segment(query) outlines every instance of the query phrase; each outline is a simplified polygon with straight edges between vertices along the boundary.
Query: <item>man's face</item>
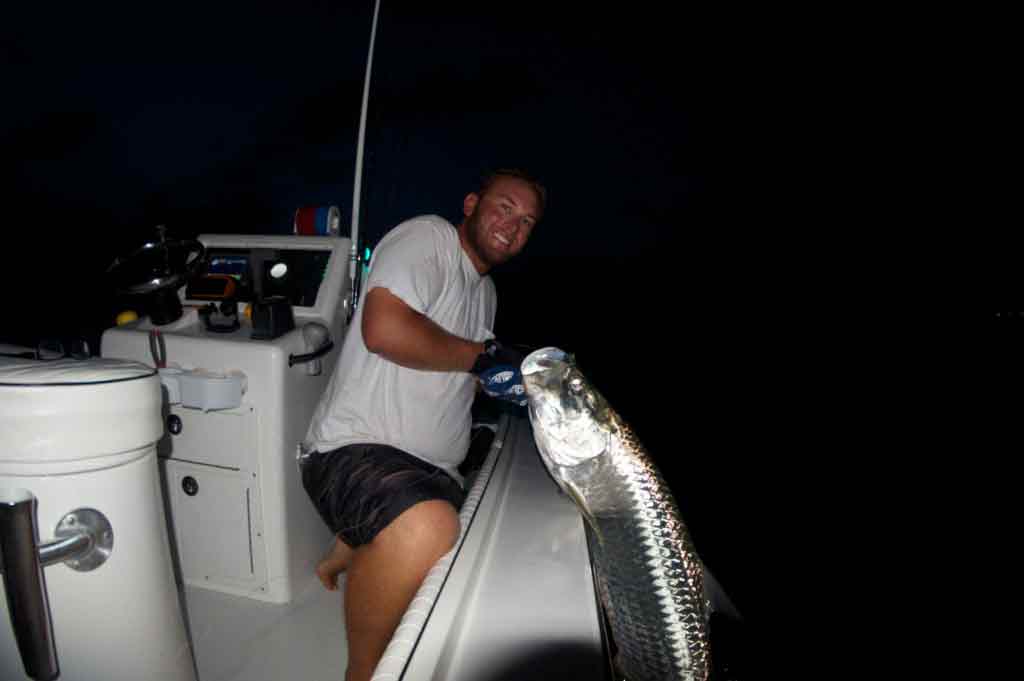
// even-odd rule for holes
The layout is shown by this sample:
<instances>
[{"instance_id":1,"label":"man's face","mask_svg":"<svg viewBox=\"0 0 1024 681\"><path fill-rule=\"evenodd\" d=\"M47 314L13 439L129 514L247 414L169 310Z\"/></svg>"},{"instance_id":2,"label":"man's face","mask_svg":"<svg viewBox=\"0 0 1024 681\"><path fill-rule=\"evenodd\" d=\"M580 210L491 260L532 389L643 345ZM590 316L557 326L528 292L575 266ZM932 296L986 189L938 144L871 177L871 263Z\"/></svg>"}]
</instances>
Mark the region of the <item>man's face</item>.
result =
<instances>
[{"instance_id":1,"label":"man's face","mask_svg":"<svg viewBox=\"0 0 1024 681\"><path fill-rule=\"evenodd\" d=\"M469 256L479 272L483 273L517 255L524 247L539 216L538 198L529 183L514 177L499 177L482 196L471 194L464 200L464 211L465 217L463 240Z\"/></svg>"}]
</instances>

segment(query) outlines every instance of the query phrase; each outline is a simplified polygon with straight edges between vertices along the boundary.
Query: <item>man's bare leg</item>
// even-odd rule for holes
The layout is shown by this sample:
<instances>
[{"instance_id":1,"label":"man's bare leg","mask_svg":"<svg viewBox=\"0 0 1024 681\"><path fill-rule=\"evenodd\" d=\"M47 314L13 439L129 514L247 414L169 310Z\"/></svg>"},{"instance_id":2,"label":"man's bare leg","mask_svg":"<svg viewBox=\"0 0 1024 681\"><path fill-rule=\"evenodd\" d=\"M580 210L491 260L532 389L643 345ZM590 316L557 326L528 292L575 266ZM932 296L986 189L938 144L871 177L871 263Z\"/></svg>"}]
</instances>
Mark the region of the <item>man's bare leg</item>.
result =
<instances>
[{"instance_id":1,"label":"man's bare leg","mask_svg":"<svg viewBox=\"0 0 1024 681\"><path fill-rule=\"evenodd\" d=\"M337 576L348 568L354 550L340 539L336 537L331 553L318 563L316 567L316 573L326 589L330 591L337 591Z\"/></svg>"},{"instance_id":2,"label":"man's bare leg","mask_svg":"<svg viewBox=\"0 0 1024 681\"><path fill-rule=\"evenodd\" d=\"M445 500L430 500L415 504L400 515L378 534L372 542L356 549L353 554L347 577L345 595L345 613L349 658L345 681L368 681L409 604L432 566L454 546L459 534L459 521L454 507Z\"/></svg>"}]
</instances>

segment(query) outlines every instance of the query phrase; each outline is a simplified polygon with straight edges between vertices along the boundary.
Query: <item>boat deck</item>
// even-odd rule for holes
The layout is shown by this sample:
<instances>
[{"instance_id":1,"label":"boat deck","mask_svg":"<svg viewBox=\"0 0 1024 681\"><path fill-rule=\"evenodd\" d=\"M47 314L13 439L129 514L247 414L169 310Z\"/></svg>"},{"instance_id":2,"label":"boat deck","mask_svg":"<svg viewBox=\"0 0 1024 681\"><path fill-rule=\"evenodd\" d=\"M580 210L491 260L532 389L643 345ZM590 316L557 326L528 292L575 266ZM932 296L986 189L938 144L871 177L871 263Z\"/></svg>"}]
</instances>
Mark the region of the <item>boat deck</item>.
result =
<instances>
[{"instance_id":1,"label":"boat deck","mask_svg":"<svg viewBox=\"0 0 1024 681\"><path fill-rule=\"evenodd\" d=\"M538 458L528 420L504 416L496 426L494 441L478 473L467 479L469 494L462 513L463 529L459 544L431 572L403 620L373 679L442 680L504 678L602 678L607 668L582 521L571 502L560 493ZM185 589L187 617L200 681L277 681L283 678L314 681L342 678L348 657L342 615L344 575L339 579L339 592L327 592L312 574L308 584L289 605L272 604L191 586Z\"/></svg>"},{"instance_id":2,"label":"boat deck","mask_svg":"<svg viewBox=\"0 0 1024 681\"><path fill-rule=\"evenodd\" d=\"M293 602L285 605L272 604L196 587L186 587L188 619L200 681L277 681L281 679L312 680L342 679L347 660L347 646L341 612L343 591L328 593L315 577Z\"/></svg>"}]
</instances>

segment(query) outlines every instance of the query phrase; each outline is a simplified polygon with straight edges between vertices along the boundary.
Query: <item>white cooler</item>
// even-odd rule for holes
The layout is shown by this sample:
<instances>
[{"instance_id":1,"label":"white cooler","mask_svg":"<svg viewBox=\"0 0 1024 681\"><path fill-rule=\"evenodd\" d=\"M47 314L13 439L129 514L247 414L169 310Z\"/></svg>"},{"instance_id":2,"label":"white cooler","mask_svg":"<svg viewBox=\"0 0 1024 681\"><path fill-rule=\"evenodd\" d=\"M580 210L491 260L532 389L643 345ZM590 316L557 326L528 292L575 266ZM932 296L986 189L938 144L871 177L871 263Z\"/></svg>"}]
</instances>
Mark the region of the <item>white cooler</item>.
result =
<instances>
[{"instance_id":1,"label":"white cooler","mask_svg":"<svg viewBox=\"0 0 1024 681\"><path fill-rule=\"evenodd\" d=\"M0 359L0 564L6 595L0 599L0 679L55 678L70 681L159 680L196 681L195 668L179 602L167 532L155 446L163 433L160 380L154 369L138 362L99 359L43 361Z\"/></svg>"}]
</instances>

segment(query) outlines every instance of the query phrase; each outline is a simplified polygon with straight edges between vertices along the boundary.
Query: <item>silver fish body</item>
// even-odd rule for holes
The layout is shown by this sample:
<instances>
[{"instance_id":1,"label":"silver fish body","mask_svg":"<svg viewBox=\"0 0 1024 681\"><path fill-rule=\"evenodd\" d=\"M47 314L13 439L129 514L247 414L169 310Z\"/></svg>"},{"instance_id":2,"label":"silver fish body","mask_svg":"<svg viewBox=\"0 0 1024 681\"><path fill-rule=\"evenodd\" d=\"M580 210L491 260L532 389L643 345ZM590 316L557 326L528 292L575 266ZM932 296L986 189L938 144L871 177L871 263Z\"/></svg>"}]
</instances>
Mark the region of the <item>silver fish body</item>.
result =
<instances>
[{"instance_id":1,"label":"silver fish body","mask_svg":"<svg viewBox=\"0 0 1024 681\"><path fill-rule=\"evenodd\" d=\"M677 679L705 680L710 672L709 609L704 590L704 570L666 482L629 427L580 373L572 357L554 347L532 352L521 365L534 435L541 457L555 481L573 499L584 518L598 589L618 651L616 665L629 681Z\"/></svg>"}]
</instances>

